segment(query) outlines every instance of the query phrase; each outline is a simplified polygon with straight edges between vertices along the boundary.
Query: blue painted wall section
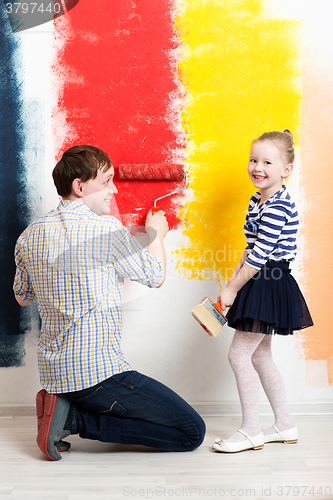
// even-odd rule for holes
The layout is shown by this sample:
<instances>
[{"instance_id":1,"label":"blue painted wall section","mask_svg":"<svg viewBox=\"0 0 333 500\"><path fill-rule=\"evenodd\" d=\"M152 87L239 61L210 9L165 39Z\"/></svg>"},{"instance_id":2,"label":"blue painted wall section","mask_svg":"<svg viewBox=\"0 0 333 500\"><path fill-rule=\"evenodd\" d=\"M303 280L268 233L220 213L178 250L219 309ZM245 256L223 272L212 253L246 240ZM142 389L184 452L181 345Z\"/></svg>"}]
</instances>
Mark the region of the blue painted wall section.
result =
<instances>
[{"instance_id":1,"label":"blue painted wall section","mask_svg":"<svg viewBox=\"0 0 333 500\"><path fill-rule=\"evenodd\" d=\"M0 217L0 367L22 366L24 355L24 337L20 329L20 308L14 298L12 287L15 272L14 253L15 242L21 232L27 225L29 218L29 213L26 195L21 194L25 192L24 151L24 126L21 116L21 83L16 70L20 68L19 60L20 54L20 37L13 34L2 2L0 6L0 198L1 202Z\"/></svg>"}]
</instances>

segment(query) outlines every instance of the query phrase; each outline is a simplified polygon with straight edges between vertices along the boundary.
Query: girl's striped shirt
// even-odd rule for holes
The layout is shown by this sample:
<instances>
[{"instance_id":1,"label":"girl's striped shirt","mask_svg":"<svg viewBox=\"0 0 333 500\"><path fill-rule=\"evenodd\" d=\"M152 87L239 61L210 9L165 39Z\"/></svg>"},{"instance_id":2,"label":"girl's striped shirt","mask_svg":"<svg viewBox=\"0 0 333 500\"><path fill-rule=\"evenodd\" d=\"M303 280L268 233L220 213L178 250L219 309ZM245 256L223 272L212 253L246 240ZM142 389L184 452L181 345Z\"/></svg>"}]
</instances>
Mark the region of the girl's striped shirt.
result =
<instances>
[{"instance_id":1,"label":"girl's striped shirt","mask_svg":"<svg viewBox=\"0 0 333 500\"><path fill-rule=\"evenodd\" d=\"M299 225L299 219L297 209L288 192L285 186L282 188L263 204L259 205L261 196L260 191L256 192L251 198L244 226L244 230L247 246L248 255L245 262L250 266L256 269L260 269L268 260L279 260L291 261L295 259L297 250L296 237Z\"/></svg>"}]
</instances>

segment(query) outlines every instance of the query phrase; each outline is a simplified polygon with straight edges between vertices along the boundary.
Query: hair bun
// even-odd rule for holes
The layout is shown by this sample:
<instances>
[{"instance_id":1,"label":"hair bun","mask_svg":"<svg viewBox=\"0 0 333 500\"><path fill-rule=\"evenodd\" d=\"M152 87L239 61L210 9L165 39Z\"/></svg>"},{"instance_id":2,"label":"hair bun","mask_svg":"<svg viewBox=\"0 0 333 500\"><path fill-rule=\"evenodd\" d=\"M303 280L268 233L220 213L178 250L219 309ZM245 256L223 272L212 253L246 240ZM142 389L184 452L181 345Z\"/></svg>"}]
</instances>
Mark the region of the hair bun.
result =
<instances>
[{"instance_id":1,"label":"hair bun","mask_svg":"<svg viewBox=\"0 0 333 500\"><path fill-rule=\"evenodd\" d=\"M293 144L293 135L291 131L287 129L282 132L286 134L290 137L290 138Z\"/></svg>"}]
</instances>

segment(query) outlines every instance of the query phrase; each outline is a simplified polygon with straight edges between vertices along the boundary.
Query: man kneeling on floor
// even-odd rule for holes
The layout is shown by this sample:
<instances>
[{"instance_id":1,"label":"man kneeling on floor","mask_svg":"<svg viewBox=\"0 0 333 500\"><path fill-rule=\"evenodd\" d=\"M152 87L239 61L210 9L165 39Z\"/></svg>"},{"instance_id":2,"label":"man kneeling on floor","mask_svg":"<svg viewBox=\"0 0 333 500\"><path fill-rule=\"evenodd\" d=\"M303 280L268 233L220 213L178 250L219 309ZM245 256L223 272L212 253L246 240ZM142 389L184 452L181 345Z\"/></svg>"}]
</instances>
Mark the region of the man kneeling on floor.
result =
<instances>
[{"instance_id":1,"label":"man kneeling on floor","mask_svg":"<svg viewBox=\"0 0 333 500\"><path fill-rule=\"evenodd\" d=\"M160 287L165 279L166 262L163 239L169 230L164 212L160 211L153 215L149 212L146 219L146 231L148 235L148 247L145 251L117 219L109 215L112 196L118 193L113 181L114 169L107 154L97 148L85 145L72 147L65 152L53 171L54 182L61 199L57 208L30 225L19 237L15 248L16 271L14 286L15 298L24 307L36 298L42 323L38 349L38 363L42 389L36 397L38 424L37 443L42 452L51 460L61 460L61 451L69 450L70 444L62 439L73 433L83 438L115 443L138 444L171 451L191 451L202 443L205 432L205 424L197 412L172 390L155 380L133 370L121 351L122 315L122 296L124 277L150 287Z\"/></svg>"}]
</instances>

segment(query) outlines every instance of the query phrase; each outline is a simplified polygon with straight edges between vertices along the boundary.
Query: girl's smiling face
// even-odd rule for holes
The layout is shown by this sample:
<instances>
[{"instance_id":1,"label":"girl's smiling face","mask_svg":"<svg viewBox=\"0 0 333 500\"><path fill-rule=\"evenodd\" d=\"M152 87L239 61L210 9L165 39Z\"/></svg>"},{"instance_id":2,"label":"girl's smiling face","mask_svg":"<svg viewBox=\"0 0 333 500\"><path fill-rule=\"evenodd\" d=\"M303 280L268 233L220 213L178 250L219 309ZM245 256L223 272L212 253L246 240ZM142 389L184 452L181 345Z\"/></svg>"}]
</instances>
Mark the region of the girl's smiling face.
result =
<instances>
[{"instance_id":1,"label":"girl's smiling face","mask_svg":"<svg viewBox=\"0 0 333 500\"><path fill-rule=\"evenodd\" d=\"M263 141L257 141L252 144L248 168L248 174L255 187L259 189L261 193L261 203L268 200L272 196L281 189L284 178L288 177L292 171L293 165L289 163L287 164L281 151L275 141L269 140L265 140Z\"/></svg>"}]
</instances>

